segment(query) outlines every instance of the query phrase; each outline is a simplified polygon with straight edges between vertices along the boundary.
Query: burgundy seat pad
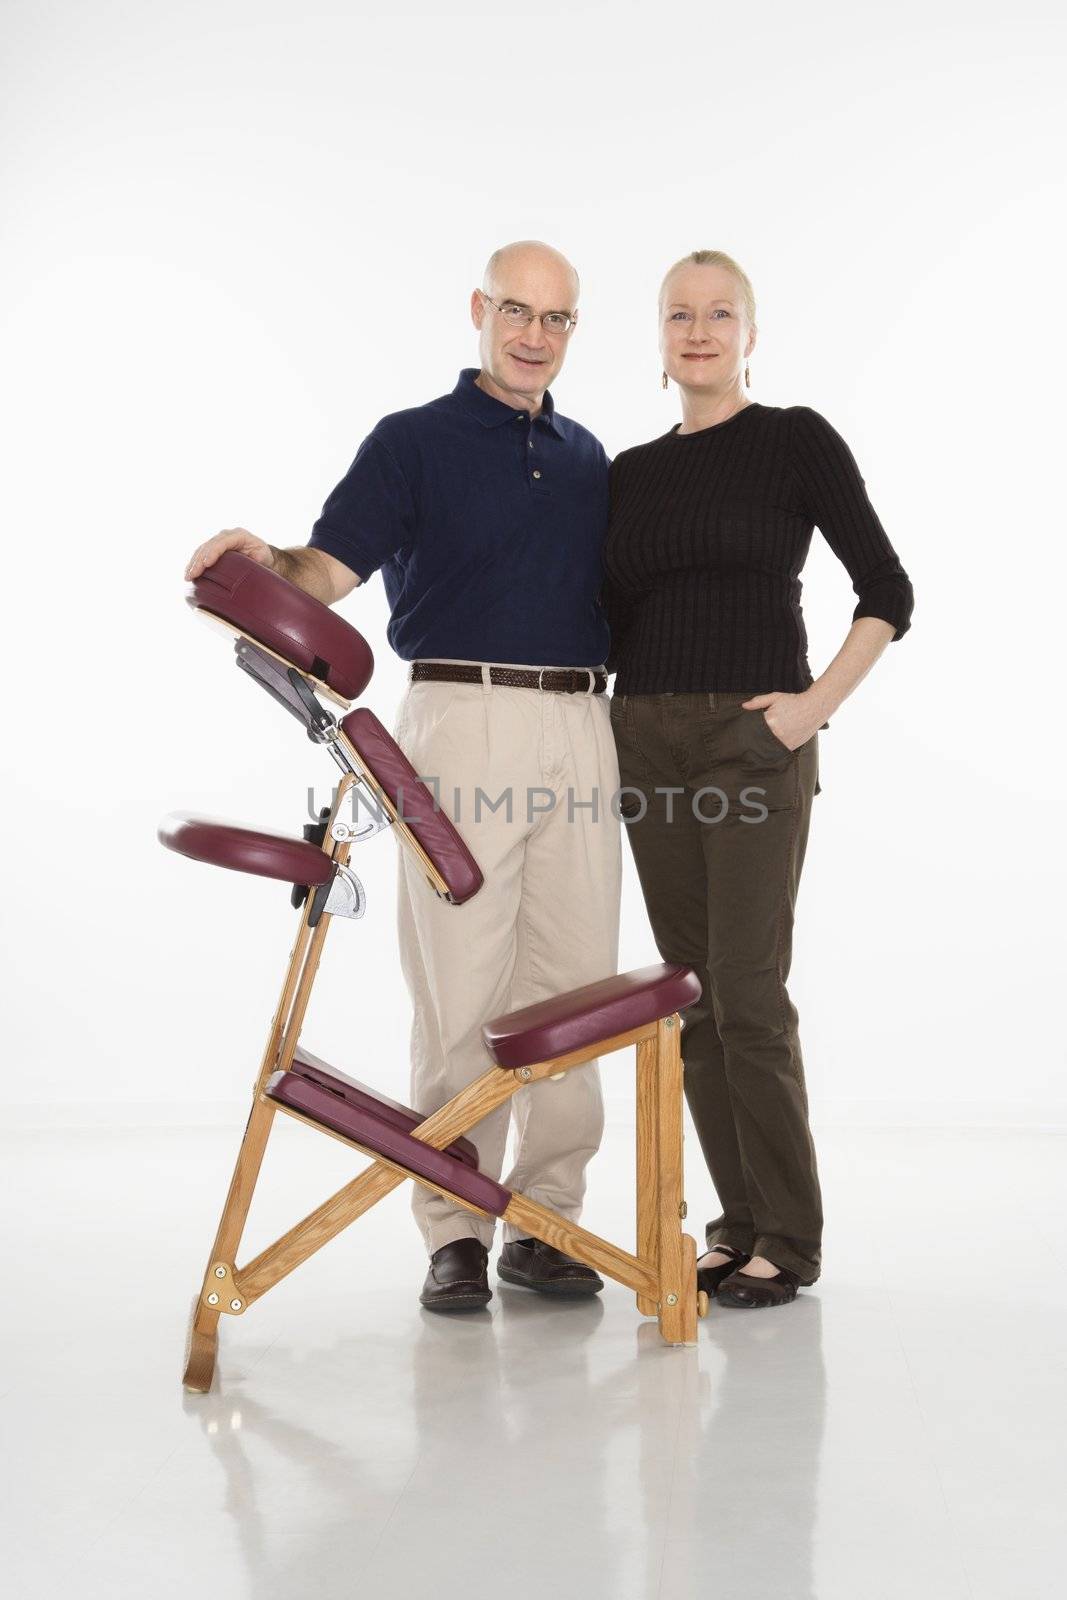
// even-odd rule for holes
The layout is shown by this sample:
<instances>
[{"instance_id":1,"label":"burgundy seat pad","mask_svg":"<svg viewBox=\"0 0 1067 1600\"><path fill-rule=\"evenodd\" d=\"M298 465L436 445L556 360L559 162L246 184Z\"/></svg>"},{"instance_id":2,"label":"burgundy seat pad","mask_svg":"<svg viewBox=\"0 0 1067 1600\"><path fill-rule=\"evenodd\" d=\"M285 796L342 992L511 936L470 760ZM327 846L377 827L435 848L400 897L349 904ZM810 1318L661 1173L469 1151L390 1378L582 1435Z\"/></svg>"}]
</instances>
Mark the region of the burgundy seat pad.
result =
<instances>
[{"instance_id":1,"label":"burgundy seat pad","mask_svg":"<svg viewBox=\"0 0 1067 1600\"><path fill-rule=\"evenodd\" d=\"M333 862L324 851L312 844L292 836L248 828L219 819L184 813L170 813L160 823L157 830L158 840L169 849L193 859L235 870L306 886L317 886L329 882L334 872Z\"/></svg>"},{"instance_id":2,"label":"burgundy seat pad","mask_svg":"<svg viewBox=\"0 0 1067 1600\"><path fill-rule=\"evenodd\" d=\"M437 1150L402 1131L371 1109L342 1099L318 1083L293 1072L275 1072L268 1081L266 1091L269 1096L408 1170L415 1177L425 1178L492 1215L501 1216L511 1200L511 1192L445 1151Z\"/></svg>"},{"instance_id":3,"label":"burgundy seat pad","mask_svg":"<svg viewBox=\"0 0 1067 1600\"><path fill-rule=\"evenodd\" d=\"M333 1092L349 1103L369 1110L386 1122L406 1133L411 1133L425 1118L412 1109L387 1097L339 1071L301 1046L297 1046L290 1071ZM473 1142L461 1137L445 1148L446 1152L476 1171L478 1165L478 1154Z\"/></svg>"},{"instance_id":4,"label":"burgundy seat pad","mask_svg":"<svg viewBox=\"0 0 1067 1600\"><path fill-rule=\"evenodd\" d=\"M227 551L188 586L186 597L190 605L222 617L252 639L256 640L304 672L316 677L347 702L358 698L370 681L374 664L371 649L361 635L332 609L266 566L234 550Z\"/></svg>"},{"instance_id":5,"label":"burgundy seat pad","mask_svg":"<svg viewBox=\"0 0 1067 1600\"><path fill-rule=\"evenodd\" d=\"M397 810L448 886L450 900L458 905L472 897L482 885L483 879L477 863L446 813L435 802L434 794L419 778L407 757L376 716L365 707L349 712L341 722L342 731Z\"/></svg>"},{"instance_id":6,"label":"burgundy seat pad","mask_svg":"<svg viewBox=\"0 0 1067 1600\"><path fill-rule=\"evenodd\" d=\"M497 1018L483 1025L483 1039L499 1066L513 1068L550 1060L666 1017L691 1005L701 997L701 985L692 967L661 963L603 979Z\"/></svg>"}]
</instances>

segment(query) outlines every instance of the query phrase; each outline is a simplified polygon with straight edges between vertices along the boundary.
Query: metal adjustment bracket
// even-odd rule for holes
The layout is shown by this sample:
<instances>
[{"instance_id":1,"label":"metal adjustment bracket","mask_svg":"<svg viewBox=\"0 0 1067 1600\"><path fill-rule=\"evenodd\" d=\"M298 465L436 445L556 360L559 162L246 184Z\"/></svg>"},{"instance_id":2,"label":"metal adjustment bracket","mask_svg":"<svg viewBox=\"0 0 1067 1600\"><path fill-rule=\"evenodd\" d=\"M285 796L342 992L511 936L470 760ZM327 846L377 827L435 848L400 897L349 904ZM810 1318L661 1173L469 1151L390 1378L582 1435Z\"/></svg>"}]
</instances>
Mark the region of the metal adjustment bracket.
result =
<instances>
[{"instance_id":1,"label":"metal adjustment bracket","mask_svg":"<svg viewBox=\"0 0 1067 1600\"><path fill-rule=\"evenodd\" d=\"M314 742L325 743L336 735L337 725L336 718L322 706L309 683L295 668L289 668L286 675L302 706L309 738Z\"/></svg>"},{"instance_id":2,"label":"metal adjustment bracket","mask_svg":"<svg viewBox=\"0 0 1067 1600\"><path fill-rule=\"evenodd\" d=\"M240 1316L246 1308L245 1299L237 1284L233 1266L227 1262L213 1262L207 1272L201 1299L206 1306L221 1313Z\"/></svg>"},{"instance_id":3,"label":"metal adjustment bracket","mask_svg":"<svg viewBox=\"0 0 1067 1600\"><path fill-rule=\"evenodd\" d=\"M350 825L340 818L335 819L330 836L339 842L358 843L370 838L392 824L394 819L360 769L353 761L340 739L338 726L334 723L326 732L321 741L341 771L354 779L349 791L357 800L365 803L370 813L370 820L361 826Z\"/></svg>"},{"instance_id":4,"label":"metal adjustment bracket","mask_svg":"<svg viewBox=\"0 0 1067 1600\"><path fill-rule=\"evenodd\" d=\"M368 820L357 825L344 821L341 817L335 820L330 830L331 837L338 843L356 844L368 840L391 825L393 820L361 781L357 780L351 787L350 792L367 801L371 814Z\"/></svg>"},{"instance_id":5,"label":"metal adjustment bracket","mask_svg":"<svg viewBox=\"0 0 1067 1600\"><path fill-rule=\"evenodd\" d=\"M310 739L317 743L326 743L336 735L337 720L320 703L307 679L294 667L287 668L274 657L244 638L235 640L235 657L237 666L255 681L304 726Z\"/></svg>"},{"instance_id":6,"label":"metal adjustment bracket","mask_svg":"<svg viewBox=\"0 0 1067 1600\"><path fill-rule=\"evenodd\" d=\"M330 915L358 919L364 915L367 903L365 890L360 880L352 870L345 865L337 865L323 909Z\"/></svg>"}]
</instances>

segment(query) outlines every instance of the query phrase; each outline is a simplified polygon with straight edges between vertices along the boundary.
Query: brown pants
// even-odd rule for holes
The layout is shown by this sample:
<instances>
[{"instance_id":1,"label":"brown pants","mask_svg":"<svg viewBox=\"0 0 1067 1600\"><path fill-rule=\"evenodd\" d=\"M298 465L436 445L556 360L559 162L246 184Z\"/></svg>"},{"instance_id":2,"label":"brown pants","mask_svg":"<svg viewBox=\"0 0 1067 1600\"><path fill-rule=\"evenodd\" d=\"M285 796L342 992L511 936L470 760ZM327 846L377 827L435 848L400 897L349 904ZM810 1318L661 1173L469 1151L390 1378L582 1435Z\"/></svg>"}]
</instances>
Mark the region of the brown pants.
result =
<instances>
[{"instance_id":1,"label":"brown pants","mask_svg":"<svg viewBox=\"0 0 1067 1600\"><path fill-rule=\"evenodd\" d=\"M725 1244L766 1258L812 1284L820 1276L822 1208L795 1009L785 989L791 961L793 919L814 794L818 792L818 733L792 753L776 738L762 711L741 709L754 692L615 695L610 709L622 784L620 804L654 935L663 959L693 965L703 982L703 999L685 1013L682 1040L686 1097L723 1213L706 1226L707 1247Z\"/></svg>"}]
</instances>

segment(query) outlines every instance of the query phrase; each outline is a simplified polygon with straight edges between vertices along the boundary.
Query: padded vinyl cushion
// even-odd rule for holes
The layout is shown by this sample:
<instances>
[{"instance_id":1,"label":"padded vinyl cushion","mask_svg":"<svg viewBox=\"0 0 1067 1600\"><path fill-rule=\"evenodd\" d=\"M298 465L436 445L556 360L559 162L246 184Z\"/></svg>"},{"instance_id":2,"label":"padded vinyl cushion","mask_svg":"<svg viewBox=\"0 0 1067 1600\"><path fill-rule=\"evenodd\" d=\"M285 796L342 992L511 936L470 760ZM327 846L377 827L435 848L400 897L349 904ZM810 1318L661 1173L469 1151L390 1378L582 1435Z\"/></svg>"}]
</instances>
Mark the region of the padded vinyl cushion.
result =
<instances>
[{"instance_id":1,"label":"padded vinyl cushion","mask_svg":"<svg viewBox=\"0 0 1067 1600\"><path fill-rule=\"evenodd\" d=\"M267 567L233 550L227 551L187 587L186 602L222 618L299 669L327 684L341 698L349 702L359 697L371 679L374 664L371 649L362 636L335 611Z\"/></svg>"},{"instance_id":2,"label":"padded vinyl cushion","mask_svg":"<svg viewBox=\"0 0 1067 1600\"><path fill-rule=\"evenodd\" d=\"M380 1154L418 1178L425 1178L492 1215L501 1216L511 1200L510 1191L445 1151L439 1151L402 1131L371 1107L342 1099L318 1083L294 1072L275 1072L267 1082L266 1092L270 1097L350 1139L364 1149Z\"/></svg>"},{"instance_id":3,"label":"padded vinyl cushion","mask_svg":"<svg viewBox=\"0 0 1067 1600\"><path fill-rule=\"evenodd\" d=\"M664 1018L695 1003L702 991L700 982L692 968L665 962L603 979L499 1017L483 1025L483 1040L499 1066L513 1068L547 1061Z\"/></svg>"},{"instance_id":4,"label":"padded vinyl cushion","mask_svg":"<svg viewBox=\"0 0 1067 1600\"><path fill-rule=\"evenodd\" d=\"M411 1108L394 1101L366 1085L344 1074L298 1044L290 1070L295 1074L317 1083L351 1104L368 1109L403 1132L411 1133L425 1118ZM461 1137L447 1147L447 1152L475 1170L478 1166L478 1154L473 1142Z\"/></svg>"},{"instance_id":5,"label":"padded vinyl cushion","mask_svg":"<svg viewBox=\"0 0 1067 1600\"><path fill-rule=\"evenodd\" d=\"M458 905L471 898L482 885L483 879L477 863L446 813L438 806L431 790L419 780L414 768L392 736L372 712L362 706L341 720L342 731L397 810L448 886L450 900Z\"/></svg>"}]
</instances>

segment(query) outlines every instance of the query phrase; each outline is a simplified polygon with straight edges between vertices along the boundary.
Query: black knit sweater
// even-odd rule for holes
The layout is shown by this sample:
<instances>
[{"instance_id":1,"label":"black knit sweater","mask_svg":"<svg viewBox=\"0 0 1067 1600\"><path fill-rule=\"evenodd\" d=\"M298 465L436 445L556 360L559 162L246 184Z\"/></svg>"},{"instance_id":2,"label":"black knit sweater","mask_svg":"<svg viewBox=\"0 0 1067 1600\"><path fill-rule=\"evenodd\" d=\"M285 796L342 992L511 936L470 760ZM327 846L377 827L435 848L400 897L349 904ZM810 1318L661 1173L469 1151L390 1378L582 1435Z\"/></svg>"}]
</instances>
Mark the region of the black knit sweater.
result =
<instances>
[{"instance_id":1,"label":"black knit sweater","mask_svg":"<svg viewBox=\"0 0 1067 1600\"><path fill-rule=\"evenodd\" d=\"M802 571L815 525L844 565L860 598L852 617L875 616L893 624L896 641L910 628L913 588L868 498L863 478L848 445L823 416L806 406L776 407L753 402L722 423L682 436L674 429L651 442L621 452L611 464L611 518L604 553L605 580L602 599L613 634L607 669L616 672L615 691L621 693L802 691L813 682L800 603Z\"/></svg>"}]
</instances>

